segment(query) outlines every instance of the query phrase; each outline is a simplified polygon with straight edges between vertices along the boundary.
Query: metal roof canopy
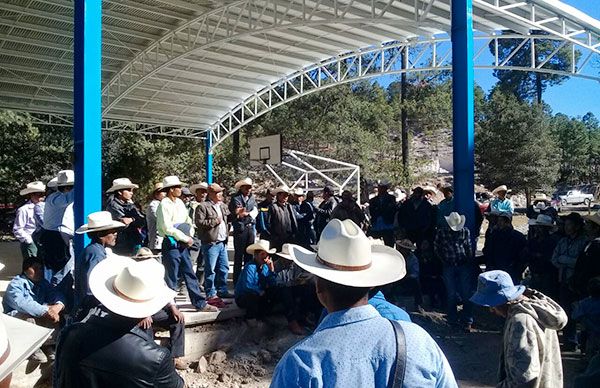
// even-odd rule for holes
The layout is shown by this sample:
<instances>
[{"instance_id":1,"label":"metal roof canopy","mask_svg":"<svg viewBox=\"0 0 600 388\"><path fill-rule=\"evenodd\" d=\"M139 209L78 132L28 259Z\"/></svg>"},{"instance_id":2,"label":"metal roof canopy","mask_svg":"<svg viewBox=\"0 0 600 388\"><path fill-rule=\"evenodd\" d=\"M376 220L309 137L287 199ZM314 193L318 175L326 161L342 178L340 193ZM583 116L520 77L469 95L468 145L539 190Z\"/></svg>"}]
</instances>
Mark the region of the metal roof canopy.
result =
<instances>
[{"instance_id":1,"label":"metal roof canopy","mask_svg":"<svg viewBox=\"0 0 600 388\"><path fill-rule=\"evenodd\" d=\"M102 2L102 112L104 129L198 138L211 129L213 150L230 134L255 118L292 98L339 83L394 72L450 69L451 63L449 36L451 20L450 0L107 0ZM73 113L73 26L74 2L69 0L0 0L0 108L67 116L58 120L66 124ZM473 0L473 25L478 39L498 42L500 31L510 29L525 42L541 38L559 40L584 54L567 74L600 80L597 71L590 74L590 59L600 53L600 22L571 7L554 0ZM351 74L336 74L329 65L386 50L390 44L414 52L410 64L390 63L396 58L380 56L369 71L367 62ZM332 82L325 82L285 96L273 94L282 86L299 86L291 81L318 69L328 69ZM532 49L532 66L516 70L544 71L553 54L540 59ZM506 67L497 57L490 63L474 63L478 68ZM548 36L531 35L532 30L546 32ZM475 56L483 59L481 50Z\"/></svg>"}]
</instances>

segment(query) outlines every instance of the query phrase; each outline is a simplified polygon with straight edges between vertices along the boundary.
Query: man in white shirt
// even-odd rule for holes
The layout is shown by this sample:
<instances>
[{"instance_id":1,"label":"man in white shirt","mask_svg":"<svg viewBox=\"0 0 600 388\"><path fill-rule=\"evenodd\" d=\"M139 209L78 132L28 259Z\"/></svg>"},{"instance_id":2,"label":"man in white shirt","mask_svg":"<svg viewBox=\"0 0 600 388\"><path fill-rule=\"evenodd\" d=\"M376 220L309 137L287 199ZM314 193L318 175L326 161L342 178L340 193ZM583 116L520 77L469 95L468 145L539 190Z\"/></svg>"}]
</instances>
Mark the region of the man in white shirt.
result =
<instances>
[{"instance_id":1,"label":"man in white shirt","mask_svg":"<svg viewBox=\"0 0 600 388\"><path fill-rule=\"evenodd\" d=\"M46 186L41 182L38 181L27 184L26 188L20 191L20 195L26 197L27 201L24 205L17 209L13 229L13 233L20 243L21 252L24 260L33 257L37 257L38 253L38 247L34 238L34 234L39 227L37 224L35 216L35 207L39 202L43 202L45 196Z\"/></svg>"},{"instance_id":2,"label":"man in white shirt","mask_svg":"<svg viewBox=\"0 0 600 388\"><path fill-rule=\"evenodd\" d=\"M166 196L161 202L157 210L157 226L158 234L163 237L162 248L162 261L165 268L165 280L170 289L176 290L179 274L183 277L186 283L191 303L197 310L205 312L218 312L217 308L208 304L205 299L200 293L199 285L192 266L189 249L193 244L194 228L186 206L180 198L183 184L177 176L168 176L163 179L163 186Z\"/></svg>"},{"instance_id":3,"label":"man in white shirt","mask_svg":"<svg viewBox=\"0 0 600 388\"><path fill-rule=\"evenodd\" d=\"M163 189L162 182L155 184L154 188L153 197L152 201L148 205L146 211L146 217L148 233L148 247L155 253L160 252L162 244L163 238L158 234L157 227L157 210L160 203L165 197L166 195Z\"/></svg>"}]
</instances>

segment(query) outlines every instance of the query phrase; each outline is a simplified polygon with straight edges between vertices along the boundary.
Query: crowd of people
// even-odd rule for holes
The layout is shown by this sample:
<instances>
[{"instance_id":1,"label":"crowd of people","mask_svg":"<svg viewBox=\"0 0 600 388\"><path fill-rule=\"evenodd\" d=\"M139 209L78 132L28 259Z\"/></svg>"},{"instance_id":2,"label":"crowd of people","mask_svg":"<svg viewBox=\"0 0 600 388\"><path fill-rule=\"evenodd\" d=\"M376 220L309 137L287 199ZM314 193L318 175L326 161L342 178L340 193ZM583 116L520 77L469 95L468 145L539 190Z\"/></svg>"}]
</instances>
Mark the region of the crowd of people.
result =
<instances>
[{"instance_id":1,"label":"crowd of people","mask_svg":"<svg viewBox=\"0 0 600 388\"><path fill-rule=\"evenodd\" d=\"M379 182L368 202L360 205L349 190L338 195L329 186L315 192L282 186L268 190L259 202L251 178L240 179L226 202L227 190L216 182L188 185L172 175L155 184L151 200L142 209L133 197L138 185L127 178L116 178L106 193L105 210L87 215L87 223L76 229L73 215L74 172L65 169L46 185L32 181L20 193L28 201L18 209L13 229L23 256L23 272L11 281L3 301L4 313L45 327L62 328L57 347L46 344L29 358L41 363L56 358L55 380L58 386L110 386L117 379L132 387L150 375L157 386L183 386L175 370L188 368L184 358L184 316L173 299L184 283L192 308L201 313L217 313L234 302L245 310L249 325L259 325L270 313L284 314L291 333L311 336L287 351L275 370L272 386L363 386L356 381L375 386L457 386L444 354L426 332L410 321L410 316L401 308L410 297L415 311L428 305L446 310L449 325L470 333L474 329L473 305L486 306L505 320L500 386L557 387L562 378L557 331L563 330L563 350L572 350L578 345L590 358L600 350L600 213L583 217L576 212L563 217L539 206L531 211L527 237L512 226L514 207L507 186L498 186L488 207L473 201L475 217L472 229L466 228L466 217L454 211L454 189L449 185L414 187L410 196L398 201L386 182ZM165 349L152 342L156 326L170 329L170 349ZM72 242L74 234L87 234L90 242L76 259ZM228 237L233 236L233 286L229 285ZM477 243L484 218L488 221L482 255L477 255ZM130 357L114 363L114 356L126 352ZM577 320L586 330L577 337ZM522 343L537 344L524 349ZM436 204L439 193L445 198Z\"/></svg>"}]
</instances>

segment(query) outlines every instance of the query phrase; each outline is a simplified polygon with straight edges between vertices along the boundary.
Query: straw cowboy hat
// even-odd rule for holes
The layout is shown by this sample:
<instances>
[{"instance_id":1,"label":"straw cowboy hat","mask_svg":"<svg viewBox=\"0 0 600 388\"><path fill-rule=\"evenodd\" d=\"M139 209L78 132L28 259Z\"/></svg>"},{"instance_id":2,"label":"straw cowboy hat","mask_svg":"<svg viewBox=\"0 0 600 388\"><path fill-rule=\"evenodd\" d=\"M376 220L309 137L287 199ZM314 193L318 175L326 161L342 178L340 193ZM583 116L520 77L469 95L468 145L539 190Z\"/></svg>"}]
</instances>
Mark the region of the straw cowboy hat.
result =
<instances>
[{"instance_id":1,"label":"straw cowboy hat","mask_svg":"<svg viewBox=\"0 0 600 388\"><path fill-rule=\"evenodd\" d=\"M301 188L297 188L293 190L293 194L297 196L304 196L305 194L303 189Z\"/></svg>"},{"instance_id":2,"label":"straw cowboy hat","mask_svg":"<svg viewBox=\"0 0 600 388\"><path fill-rule=\"evenodd\" d=\"M494 194L495 196L498 192L503 191L508 193L509 190L506 185L501 185L497 187L492 191L493 196Z\"/></svg>"},{"instance_id":3,"label":"straw cowboy hat","mask_svg":"<svg viewBox=\"0 0 600 388\"><path fill-rule=\"evenodd\" d=\"M196 193L197 190L200 189L208 190L208 184L205 182L199 182L201 183L194 184L190 186L190 190L192 193Z\"/></svg>"},{"instance_id":4,"label":"straw cowboy hat","mask_svg":"<svg viewBox=\"0 0 600 388\"><path fill-rule=\"evenodd\" d=\"M57 176L57 187L68 186L73 186L75 182L75 178L74 171L72 170L60 170Z\"/></svg>"},{"instance_id":5,"label":"straw cowboy hat","mask_svg":"<svg viewBox=\"0 0 600 388\"><path fill-rule=\"evenodd\" d=\"M42 183L44 182L36 181L27 184L25 189L24 189L20 191L20 195L23 196L34 193L45 193L46 189L46 186Z\"/></svg>"},{"instance_id":6,"label":"straw cowboy hat","mask_svg":"<svg viewBox=\"0 0 600 388\"><path fill-rule=\"evenodd\" d=\"M124 189L138 189L139 187L138 185L131 182L129 178L119 178L114 180L113 179L112 186L107 191L106 189L106 193L110 193Z\"/></svg>"},{"instance_id":7,"label":"straw cowboy hat","mask_svg":"<svg viewBox=\"0 0 600 388\"><path fill-rule=\"evenodd\" d=\"M154 254L150 248L144 247L140 247L142 248L139 248L135 255L131 257L133 259L137 261L149 259L154 258L159 258L162 256L160 255Z\"/></svg>"},{"instance_id":8,"label":"straw cowboy hat","mask_svg":"<svg viewBox=\"0 0 600 388\"><path fill-rule=\"evenodd\" d=\"M432 193L433 195L437 195L437 193L438 191L436 187L429 185L425 185L427 186L422 186L423 191L426 192Z\"/></svg>"},{"instance_id":9,"label":"straw cowboy hat","mask_svg":"<svg viewBox=\"0 0 600 388\"><path fill-rule=\"evenodd\" d=\"M284 185L285 186L280 186L275 189L272 191L272 195L274 195L274 196L280 193L285 193L290 194L290 190L288 186Z\"/></svg>"},{"instance_id":10,"label":"straw cowboy hat","mask_svg":"<svg viewBox=\"0 0 600 388\"><path fill-rule=\"evenodd\" d=\"M599 225L600 225L600 211L598 212L594 213L596 214L588 215L584 216L585 219L589 221L593 222Z\"/></svg>"},{"instance_id":11,"label":"straw cowboy hat","mask_svg":"<svg viewBox=\"0 0 600 388\"><path fill-rule=\"evenodd\" d=\"M528 225L531 226L540 226L553 227L554 225L554 221L551 216L550 216L542 214L538 215L536 219L531 219L528 221Z\"/></svg>"},{"instance_id":12,"label":"straw cowboy hat","mask_svg":"<svg viewBox=\"0 0 600 388\"><path fill-rule=\"evenodd\" d=\"M159 183L155 183L154 186L153 192L155 192L163 190L163 186L162 182L157 182Z\"/></svg>"},{"instance_id":13,"label":"straw cowboy hat","mask_svg":"<svg viewBox=\"0 0 600 388\"><path fill-rule=\"evenodd\" d=\"M50 188L56 188L57 186L58 181L58 177L54 177L47 183L47 187Z\"/></svg>"},{"instance_id":14,"label":"straw cowboy hat","mask_svg":"<svg viewBox=\"0 0 600 388\"><path fill-rule=\"evenodd\" d=\"M38 349L52 334L53 330L24 321L4 314L0 314L0 381L2 381L8 376L22 363Z\"/></svg>"},{"instance_id":15,"label":"straw cowboy hat","mask_svg":"<svg viewBox=\"0 0 600 388\"><path fill-rule=\"evenodd\" d=\"M252 186L253 184L253 182L251 178L247 177L235 183L235 189L238 190L243 186Z\"/></svg>"},{"instance_id":16,"label":"straw cowboy hat","mask_svg":"<svg viewBox=\"0 0 600 388\"><path fill-rule=\"evenodd\" d=\"M281 251L276 253L276 255L285 259L289 260L293 260L292 255L291 257L292 244L291 244L286 243L282 245Z\"/></svg>"},{"instance_id":17,"label":"straw cowboy hat","mask_svg":"<svg viewBox=\"0 0 600 388\"><path fill-rule=\"evenodd\" d=\"M270 242L267 240L263 240L261 239L256 242L250 245L246 248L246 253L253 255L257 250L262 250L267 252L270 254L272 254L276 252L275 248L270 249Z\"/></svg>"},{"instance_id":18,"label":"straw cowboy hat","mask_svg":"<svg viewBox=\"0 0 600 388\"><path fill-rule=\"evenodd\" d=\"M407 249L411 251L415 251L417 248L416 246L411 240L407 239L403 239L401 240L397 240L396 243L397 246L402 248Z\"/></svg>"},{"instance_id":19,"label":"straw cowboy hat","mask_svg":"<svg viewBox=\"0 0 600 388\"><path fill-rule=\"evenodd\" d=\"M213 183L208 186L208 190L207 191L215 193L223 192L224 190L224 188L220 186L220 185L216 183Z\"/></svg>"},{"instance_id":20,"label":"straw cowboy hat","mask_svg":"<svg viewBox=\"0 0 600 388\"><path fill-rule=\"evenodd\" d=\"M81 234L113 229L117 229L124 228L126 225L118 221L113 220L110 212L104 211L98 211L100 212L95 212L88 215L87 218L88 223L84 224L76 230L76 234Z\"/></svg>"},{"instance_id":21,"label":"straw cowboy hat","mask_svg":"<svg viewBox=\"0 0 600 388\"><path fill-rule=\"evenodd\" d=\"M371 243L360 227L350 220L341 221L333 218L326 226L322 232L316 253L296 245L291 246L290 256L298 266L318 277L343 285L355 287L373 287L392 283L402 278L406 275L405 261L402 255L395 249L382 245L375 245Z\"/></svg>"},{"instance_id":22,"label":"straw cowboy hat","mask_svg":"<svg viewBox=\"0 0 600 388\"><path fill-rule=\"evenodd\" d=\"M446 221L449 227L454 231L458 231L462 230L464 226L466 221L466 217L456 212L452 212L447 216L445 216Z\"/></svg>"},{"instance_id":23,"label":"straw cowboy hat","mask_svg":"<svg viewBox=\"0 0 600 388\"><path fill-rule=\"evenodd\" d=\"M165 189L176 186L186 186L186 184L180 181L178 177L176 176L168 176L164 178L162 183L163 189Z\"/></svg>"},{"instance_id":24,"label":"straw cowboy hat","mask_svg":"<svg viewBox=\"0 0 600 388\"><path fill-rule=\"evenodd\" d=\"M138 261L128 258L111 256L105 259L96 265L89 276L89 284L92 294L109 310L119 315L132 318L143 318L151 316L170 302L175 297L176 292L168 287L164 281L165 270L163 265L155 260L148 260Z\"/></svg>"}]
</instances>

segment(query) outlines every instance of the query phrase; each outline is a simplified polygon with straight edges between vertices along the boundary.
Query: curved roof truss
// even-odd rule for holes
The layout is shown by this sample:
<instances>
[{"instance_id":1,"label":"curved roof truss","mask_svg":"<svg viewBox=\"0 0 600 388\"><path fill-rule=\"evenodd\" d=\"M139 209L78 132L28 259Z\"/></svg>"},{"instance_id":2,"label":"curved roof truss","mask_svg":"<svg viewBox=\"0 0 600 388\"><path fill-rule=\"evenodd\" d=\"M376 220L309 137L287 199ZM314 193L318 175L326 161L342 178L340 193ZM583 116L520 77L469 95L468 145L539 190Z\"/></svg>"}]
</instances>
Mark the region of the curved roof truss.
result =
<instances>
[{"instance_id":1,"label":"curved roof truss","mask_svg":"<svg viewBox=\"0 0 600 388\"><path fill-rule=\"evenodd\" d=\"M287 85L289 98L334 84L371 76L405 71L444 70L451 66L449 54L450 0L103 0L103 30L102 103L106 129L177 136L198 137L209 128L215 137L214 147L251 118L279 103L274 93ZM0 107L65 116L72 115L73 43L73 0L0 0ZM478 68L506 68L506 64L490 57L485 44L506 38L500 31L511 30L523 44L542 38L534 31L542 31L550 38L583 54L568 74L598 80L598 74L590 66L600 53L600 22L555 0L473 0L473 21L481 47L476 57ZM533 52L530 65L516 70L554 72L549 65L554 54L543 56ZM352 62L353 58L362 65L342 76L334 67ZM402 69L394 55L403 50L408 51L409 64ZM301 94L289 91L300 86L296 82L304 82ZM318 85L311 90L309 78Z\"/></svg>"}]
</instances>

